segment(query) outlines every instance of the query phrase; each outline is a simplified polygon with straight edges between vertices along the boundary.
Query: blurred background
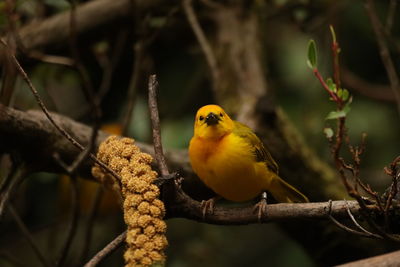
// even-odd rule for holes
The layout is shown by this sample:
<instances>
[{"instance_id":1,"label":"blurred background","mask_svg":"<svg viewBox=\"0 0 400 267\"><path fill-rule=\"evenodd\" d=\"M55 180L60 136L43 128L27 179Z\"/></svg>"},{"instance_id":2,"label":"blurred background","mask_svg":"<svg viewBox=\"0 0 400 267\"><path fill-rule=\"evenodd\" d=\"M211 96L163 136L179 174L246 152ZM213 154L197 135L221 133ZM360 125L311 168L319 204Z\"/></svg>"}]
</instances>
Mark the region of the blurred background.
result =
<instances>
[{"instance_id":1,"label":"blurred background","mask_svg":"<svg viewBox=\"0 0 400 267\"><path fill-rule=\"evenodd\" d=\"M158 1L149 1L141 13L140 4L132 8L132 12L87 32L78 32L71 38L31 47L25 37L26 47L20 47L18 39L18 30L71 9L72 4L76 9L90 1L36 0L8 0L0 2L0 33L16 51L21 62L49 109L89 125L93 125L93 113L84 95L85 77L97 93L101 94L101 125L105 131L132 137L140 142L151 143L151 129L147 105L147 82L149 73L157 73L160 85L159 98L163 145L168 149L186 149L193 132L193 118L198 108L206 104L219 103L212 88L211 74L203 53L182 9L180 1L157 5ZM223 1L217 5L237 6L258 14L258 34L264 72L269 88L268 93L285 112L296 127L307 145L316 152L319 158L331 164L328 142L324 136L323 129L327 124L325 117L334 106L306 63L308 40L313 39L317 42L319 67L324 77L332 76L331 38L328 25L334 25L341 48L342 85L350 91L354 99L348 118L348 132L353 143L358 144L362 133L367 133L367 150L363 158L362 177L376 190L382 192L391 182L382 169L398 155L400 146L400 124L395 99L379 54L376 39L362 1L304 0L256 0L251 1ZM167 266L177 267L194 266L319 266L312 255L306 253L302 246L276 224L237 226L217 226L181 219L169 219L168 224L168 237ZM64 242L72 211L71 184L69 176L49 173L32 173L22 182L11 201L39 246L49 259L57 259ZM64 266L79 266L125 229L122 214L116 196L94 182L79 178L77 182L79 215L77 231ZM41 266L11 215L7 211L0 222L0 266ZM2 46L1 82L2 103L21 110L38 109L37 104L24 81L9 66ZM193 6L202 27L211 44L216 30L210 1L193 1ZM384 24L392 7L397 12L396 1L376 1L376 10ZM103 262L100 266L123 266L122 248ZM394 43L398 41L400 26L396 12L390 30ZM399 67L399 54L396 45L391 44L395 66ZM0 181L9 171L4 157L0 169ZM73 63L76 59L85 70L86 77Z\"/></svg>"}]
</instances>

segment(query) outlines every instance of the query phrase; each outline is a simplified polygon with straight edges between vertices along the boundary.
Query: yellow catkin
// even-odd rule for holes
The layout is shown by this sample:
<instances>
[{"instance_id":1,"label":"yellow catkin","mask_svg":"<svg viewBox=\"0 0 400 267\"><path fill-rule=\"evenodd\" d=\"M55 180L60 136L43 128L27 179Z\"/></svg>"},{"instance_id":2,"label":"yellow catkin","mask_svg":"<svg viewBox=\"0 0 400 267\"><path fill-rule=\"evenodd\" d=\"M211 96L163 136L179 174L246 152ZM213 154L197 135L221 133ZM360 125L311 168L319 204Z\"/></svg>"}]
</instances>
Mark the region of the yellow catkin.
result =
<instances>
[{"instance_id":1,"label":"yellow catkin","mask_svg":"<svg viewBox=\"0 0 400 267\"><path fill-rule=\"evenodd\" d=\"M142 266L149 266L155 263L166 261L164 251L168 243L165 235L166 231L166 225L162 218L165 216L165 210L164 203L158 199L160 193L158 187L153 184L154 179L158 176L151 168L152 157L146 153L142 153L138 147L134 144L134 140L129 138L119 138L115 136L110 136L105 141L100 144L97 157L114 171L120 175L122 188L119 188L119 185L111 175L97 165L93 167L92 174L103 183L111 185L115 189L121 191L123 199L124 219L127 226L127 238L126 236L127 249L124 254L125 262L125 267Z\"/></svg>"}]
</instances>

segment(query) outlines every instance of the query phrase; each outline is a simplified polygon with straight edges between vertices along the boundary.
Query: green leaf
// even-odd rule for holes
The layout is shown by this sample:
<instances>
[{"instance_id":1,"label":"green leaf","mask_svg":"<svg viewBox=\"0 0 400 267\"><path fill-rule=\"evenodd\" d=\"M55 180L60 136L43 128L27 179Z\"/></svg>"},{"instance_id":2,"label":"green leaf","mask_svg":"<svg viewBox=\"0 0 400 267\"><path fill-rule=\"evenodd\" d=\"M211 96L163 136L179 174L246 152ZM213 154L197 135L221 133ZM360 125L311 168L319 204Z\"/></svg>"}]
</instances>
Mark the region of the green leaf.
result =
<instances>
[{"instance_id":1,"label":"green leaf","mask_svg":"<svg viewBox=\"0 0 400 267\"><path fill-rule=\"evenodd\" d=\"M340 98L342 98L343 90L341 89L340 88L337 92L337 96Z\"/></svg>"},{"instance_id":2,"label":"green leaf","mask_svg":"<svg viewBox=\"0 0 400 267\"><path fill-rule=\"evenodd\" d=\"M317 66L317 51L315 41L312 39L311 39L308 44L308 57L307 64L311 69L315 69Z\"/></svg>"},{"instance_id":3,"label":"green leaf","mask_svg":"<svg viewBox=\"0 0 400 267\"><path fill-rule=\"evenodd\" d=\"M348 90L347 89L343 89L342 96L341 97L343 101L347 101L348 100L350 95Z\"/></svg>"},{"instance_id":4,"label":"green leaf","mask_svg":"<svg viewBox=\"0 0 400 267\"><path fill-rule=\"evenodd\" d=\"M323 129L325 136L329 139L331 139L333 137L334 133L332 129L330 128L324 128L324 131Z\"/></svg>"},{"instance_id":5,"label":"green leaf","mask_svg":"<svg viewBox=\"0 0 400 267\"><path fill-rule=\"evenodd\" d=\"M350 112L351 108L350 106L351 102L350 101L347 103L346 104L343 109L342 111L346 114L344 115L346 115Z\"/></svg>"},{"instance_id":6,"label":"green leaf","mask_svg":"<svg viewBox=\"0 0 400 267\"><path fill-rule=\"evenodd\" d=\"M326 83L328 87L332 92L336 92L336 85L333 81L332 78L328 78L326 81Z\"/></svg>"},{"instance_id":7,"label":"green leaf","mask_svg":"<svg viewBox=\"0 0 400 267\"><path fill-rule=\"evenodd\" d=\"M350 102L348 102L344 107L342 110L336 111L331 111L327 116L325 119L327 120L331 120L340 118L344 118L348 114L351 109L350 104Z\"/></svg>"},{"instance_id":8,"label":"green leaf","mask_svg":"<svg viewBox=\"0 0 400 267\"><path fill-rule=\"evenodd\" d=\"M339 110L341 111L331 111L327 116L325 119L327 120L331 120L341 118L346 117L346 112L343 110Z\"/></svg>"}]
</instances>

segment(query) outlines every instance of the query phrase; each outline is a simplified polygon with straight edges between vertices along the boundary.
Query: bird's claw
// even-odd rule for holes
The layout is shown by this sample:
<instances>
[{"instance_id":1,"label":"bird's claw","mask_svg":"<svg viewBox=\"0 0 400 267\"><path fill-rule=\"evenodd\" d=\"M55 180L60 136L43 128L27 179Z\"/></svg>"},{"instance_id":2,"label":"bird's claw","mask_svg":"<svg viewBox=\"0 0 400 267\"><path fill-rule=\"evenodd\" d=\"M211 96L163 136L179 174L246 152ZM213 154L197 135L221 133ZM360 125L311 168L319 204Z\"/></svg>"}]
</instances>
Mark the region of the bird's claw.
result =
<instances>
[{"instance_id":1,"label":"bird's claw","mask_svg":"<svg viewBox=\"0 0 400 267\"><path fill-rule=\"evenodd\" d=\"M261 198L259 202L254 206L253 211L255 213L257 213L259 223L260 221L261 223L263 216L264 218L267 214L267 193L265 192L263 192L261 196Z\"/></svg>"},{"instance_id":2,"label":"bird's claw","mask_svg":"<svg viewBox=\"0 0 400 267\"><path fill-rule=\"evenodd\" d=\"M214 212L215 203L218 198L219 200L219 197L214 197L207 200L202 200L201 205L203 220L205 219L207 212L208 210L210 214L213 214Z\"/></svg>"}]
</instances>

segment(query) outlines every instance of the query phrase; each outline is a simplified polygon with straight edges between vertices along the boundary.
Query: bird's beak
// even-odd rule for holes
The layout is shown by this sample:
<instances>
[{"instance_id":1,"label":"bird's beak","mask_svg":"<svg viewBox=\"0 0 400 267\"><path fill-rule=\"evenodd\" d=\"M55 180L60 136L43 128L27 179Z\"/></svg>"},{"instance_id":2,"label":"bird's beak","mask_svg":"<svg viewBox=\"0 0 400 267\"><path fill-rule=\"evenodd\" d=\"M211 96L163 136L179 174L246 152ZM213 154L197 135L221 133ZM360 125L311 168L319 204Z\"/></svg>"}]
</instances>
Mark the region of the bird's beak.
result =
<instances>
[{"instance_id":1,"label":"bird's beak","mask_svg":"<svg viewBox=\"0 0 400 267\"><path fill-rule=\"evenodd\" d=\"M209 126L218 124L220 120L219 116L218 116L212 112L210 112L205 119L206 124Z\"/></svg>"}]
</instances>

